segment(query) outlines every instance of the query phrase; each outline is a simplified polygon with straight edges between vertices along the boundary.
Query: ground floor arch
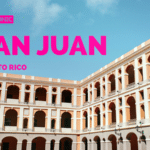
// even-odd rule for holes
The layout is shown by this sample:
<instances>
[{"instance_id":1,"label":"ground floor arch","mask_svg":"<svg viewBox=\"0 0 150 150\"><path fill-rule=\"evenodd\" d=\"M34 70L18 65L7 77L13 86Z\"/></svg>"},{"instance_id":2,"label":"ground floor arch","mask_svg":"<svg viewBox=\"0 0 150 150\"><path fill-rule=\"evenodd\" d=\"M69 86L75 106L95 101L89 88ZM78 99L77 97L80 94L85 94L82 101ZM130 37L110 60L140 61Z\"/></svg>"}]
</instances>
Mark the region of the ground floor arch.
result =
<instances>
[{"instance_id":1,"label":"ground floor arch","mask_svg":"<svg viewBox=\"0 0 150 150\"><path fill-rule=\"evenodd\" d=\"M136 134L134 133L130 133L127 135L127 139L128 139L130 143L130 147L131 149L129 150L138 150L138 139Z\"/></svg>"},{"instance_id":2,"label":"ground floor arch","mask_svg":"<svg viewBox=\"0 0 150 150\"><path fill-rule=\"evenodd\" d=\"M94 146L94 150L101 150L101 143L99 135L98 137L97 135L94 139L94 143L95 141Z\"/></svg>"},{"instance_id":3,"label":"ground floor arch","mask_svg":"<svg viewBox=\"0 0 150 150\"><path fill-rule=\"evenodd\" d=\"M112 135L109 136L108 139L111 143L110 148L110 150L117 150L117 140L116 136L112 134Z\"/></svg>"},{"instance_id":4,"label":"ground floor arch","mask_svg":"<svg viewBox=\"0 0 150 150\"><path fill-rule=\"evenodd\" d=\"M3 138L2 143L2 150L17 150L17 139L13 137L10 136L8 137Z\"/></svg>"},{"instance_id":5,"label":"ground floor arch","mask_svg":"<svg viewBox=\"0 0 150 150\"><path fill-rule=\"evenodd\" d=\"M72 150L72 139L64 137L64 138L61 139L59 144L60 146L59 145L59 150Z\"/></svg>"},{"instance_id":6,"label":"ground floor arch","mask_svg":"<svg viewBox=\"0 0 150 150\"><path fill-rule=\"evenodd\" d=\"M84 150L88 150L88 141L86 137L85 136L82 140L83 144L82 142L82 149Z\"/></svg>"},{"instance_id":7,"label":"ground floor arch","mask_svg":"<svg viewBox=\"0 0 150 150\"><path fill-rule=\"evenodd\" d=\"M23 140L22 143L22 150L27 150L27 140Z\"/></svg>"},{"instance_id":8,"label":"ground floor arch","mask_svg":"<svg viewBox=\"0 0 150 150\"><path fill-rule=\"evenodd\" d=\"M31 150L46 150L45 147L46 142L45 138L41 137L37 137L32 140Z\"/></svg>"}]
</instances>

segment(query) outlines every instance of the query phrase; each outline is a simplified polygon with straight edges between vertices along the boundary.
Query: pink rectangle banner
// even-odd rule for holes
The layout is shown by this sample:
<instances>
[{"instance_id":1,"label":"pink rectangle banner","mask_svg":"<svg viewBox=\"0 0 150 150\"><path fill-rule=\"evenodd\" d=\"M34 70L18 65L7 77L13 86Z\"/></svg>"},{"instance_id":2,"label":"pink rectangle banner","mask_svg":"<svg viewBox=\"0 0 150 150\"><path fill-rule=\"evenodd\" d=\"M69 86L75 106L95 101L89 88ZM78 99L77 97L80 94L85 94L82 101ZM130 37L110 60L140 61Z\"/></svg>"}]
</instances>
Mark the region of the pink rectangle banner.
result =
<instances>
[{"instance_id":1,"label":"pink rectangle banner","mask_svg":"<svg viewBox=\"0 0 150 150\"><path fill-rule=\"evenodd\" d=\"M0 24L13 24L14 22L14 16L12 15L0 15Z\"/></svg>"}]
</instances>

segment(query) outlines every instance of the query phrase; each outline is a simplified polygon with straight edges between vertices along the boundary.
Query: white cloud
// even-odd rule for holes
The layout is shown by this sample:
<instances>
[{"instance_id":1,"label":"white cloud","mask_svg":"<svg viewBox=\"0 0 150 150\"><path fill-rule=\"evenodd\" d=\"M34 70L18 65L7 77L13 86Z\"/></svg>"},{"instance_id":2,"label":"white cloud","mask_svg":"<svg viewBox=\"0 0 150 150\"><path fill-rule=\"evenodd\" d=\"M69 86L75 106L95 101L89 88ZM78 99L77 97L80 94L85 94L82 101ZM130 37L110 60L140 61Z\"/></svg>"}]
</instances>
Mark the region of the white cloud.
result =
<instances>
[{"instance_id":1,"label":"white cloud","mask_svg":"<svg viewBox=\"0 0 150 150\"><path fill-rule=\"evenodd\" d=\"M102 13L108 13L110 9L112 9L113 6L117 4L119 0L85 0L87 1L87 5L91 8L93 9L97 9Z\"/></svg>"},{"instance_id":2,"label":"white cloud","mask_svg":"<svg viewBox=\"0 0 150 150\"><path fill-rule=\"evenodd\" d=\"M44 25L53 23L65 9L65 8L59 5L60 4L53 3L49 0L26 0L22 1L18 0L12 0L12 4L15 11L24 11L31 8L33 13L33 25L36 26L36 25L39 26L40 24L40 28L43 28Z\"/></svg>"}]
</instances>

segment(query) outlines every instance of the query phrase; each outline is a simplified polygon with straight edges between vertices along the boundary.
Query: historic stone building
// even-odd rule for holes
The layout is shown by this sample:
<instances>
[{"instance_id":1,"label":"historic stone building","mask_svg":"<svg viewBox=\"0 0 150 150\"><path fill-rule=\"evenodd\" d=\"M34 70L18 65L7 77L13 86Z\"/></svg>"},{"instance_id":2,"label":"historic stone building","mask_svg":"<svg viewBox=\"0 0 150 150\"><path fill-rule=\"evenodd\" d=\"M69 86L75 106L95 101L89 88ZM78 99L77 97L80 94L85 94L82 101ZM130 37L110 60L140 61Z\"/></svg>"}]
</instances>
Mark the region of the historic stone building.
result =
<instances>
[{"instance_id":1,"label":"historic stone building","mask_svg":"<svg viewBox=\"0 0 150 150\"><path fill-rule=\"evenodd\" d=\"M150 148L150 40L148 40L122 56L81 81L75 81L59 79L30 76L0 73L0 149L3 150L149 150Z\"/></svg>"}]
</instances>

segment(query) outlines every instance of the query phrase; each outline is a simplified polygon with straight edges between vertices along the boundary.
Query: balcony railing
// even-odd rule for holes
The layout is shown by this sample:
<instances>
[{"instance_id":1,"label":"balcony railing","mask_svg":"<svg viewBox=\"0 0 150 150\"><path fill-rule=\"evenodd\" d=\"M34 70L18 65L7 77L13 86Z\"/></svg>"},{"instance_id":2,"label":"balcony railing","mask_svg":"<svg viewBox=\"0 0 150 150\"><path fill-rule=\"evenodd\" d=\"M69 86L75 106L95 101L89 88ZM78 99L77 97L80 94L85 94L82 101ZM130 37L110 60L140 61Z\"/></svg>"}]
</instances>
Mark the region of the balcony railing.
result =
<instances>
[{"instance_id":1,"label":"balcony railing","mask_svg":"<svg viewBox=\"0 0 150 150\"><path fill-rule=\"evenodd\" d=\"M98 96L99 97L96 97L95 101L94 99L95 102L100 100L100 96Z\"/></svg>"},{"instance_id":2,"label":"balcony railing","mask_svg":"<svg viewBox=\"0 0 150 150\"><path fill-rule=\"evenodd\" d=\"M5 131L17 131L17 126L5 126Z\"/></svg>"},{"instance_id":3,"label":"balcony railing","mask_svg":"<svg viewBox=\"0 0 150 150\"><path fill-rule=\"evenodd\" d=\"M127 125L136 125L136 119L132 119L128 121Z\"/></svg>"},{"instance_id":4,"label":"balcony railing","mask_svg":"<svg viewBox=\"0 0 150 150\"><path fill-rule=\"evenodd\" d=\"M82 105L85 106L91 104L88 102L86 102Z\"/></svg>"},{"instance_id":5,"label":"balcony railing","mask_svg":"<svg viewBox=\"0 0 150 150\"><path fill-rule=\"evenodd\" d=\"M114 122L110 124L109 127L110 128L115 128L116 126L116 122Z\"/></svg>"},{"instance_id":6,"label":"balcony railing","mask_svg":"<svg viewBox=\"0 0 150 150\"><path fill-rule=\"evenodd\" d=\"M116 91L114 90L110 92L108 96L112 96L116 94Z\"/></svg>"},{"instance_id":7,"label":"balcony railing","mask_svg":"<svg viewBox=\"0 0 150 150\"><path fill-rule=\"evenodd\" d=\"M84 131L82 132L87 132L88 130L88 128L86 128L82 130Z\"/></svg>"},{"instance_id":8,"label":"balcony railing","mask_svg":"<svg viewBox=\"0 0 150 150\"><path fill-rule=\"evenodd\" d=\"M96 130L100 130L100 125L99 125L94 128Z\"/></svg>"},{"instance_id":9,"label":"balcony railing","mask_svg":"<svg viewBox=\"0 0 150 150\"><path fill-rule=\"evenodd\" d=\"M128 84L126 90L127 88L127 90L135 87L135 82Z\"/></svg>"},{"instance_id":10,"label":"balcony railing","mask_svg":"<svg viewBox=\"0 0 150 150\"><path fill-rule=\"evenodd\" d=\"M15 99L7 98L7 101L8 103L17 104L19 103L19 99Z\"/></svg>"}]
</instances>

